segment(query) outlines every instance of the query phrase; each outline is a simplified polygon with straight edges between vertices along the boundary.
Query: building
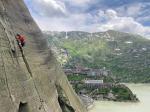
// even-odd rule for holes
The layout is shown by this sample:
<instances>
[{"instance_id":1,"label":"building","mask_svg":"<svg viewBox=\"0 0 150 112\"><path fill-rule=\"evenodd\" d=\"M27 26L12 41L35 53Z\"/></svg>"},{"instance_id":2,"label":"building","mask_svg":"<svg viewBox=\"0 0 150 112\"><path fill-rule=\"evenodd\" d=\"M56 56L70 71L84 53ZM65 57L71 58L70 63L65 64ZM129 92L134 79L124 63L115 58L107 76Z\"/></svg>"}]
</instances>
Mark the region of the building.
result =
<instances>
[{"instance_id":1,"label":"building","mask_svg":"<svg viewBox=\"0 0 150 112\"><path fill-rule=\"evenodd\" d=\"M103 80L85 80L84 83L87 84L103 84Z\"/></svg>"},{"instance_id":2,"label":"building","mask_svg":"<svg viewBox=\"0 0 150 112\"><path fill-rule=\"evenodd\" d=\"M83 74L89 76L106 76L111 75L111 72L109 70L101 69L94 69L79 67L77 67L73 69L64 69L64 71L67 75L74 74Z\"/></svg>"},{"instance_id":3,"label":"building","mask_svg":"<svg viewBox=\"0 0 150 112\"><path fill-rule=\"evenodd\" d=\"M93 88L110 88L114 86L114 84L110 83L104 83L103 80L85 80L84 82L86 87Z\"/></svg>"},{"instance_id":4,"label":"building","mask_svg":"<svg viewBox=\"0 0 150 112\"><path fill-rule=\"evenodd\" d=\"M103 80L86 80L84 81L85 85L85 86L90 87L98 87L96 88L101 87L99 86L103 84Z\"/></svg>"},{"instance_id":5,"label":"building","mask_svg":"<svg viewBox=\"0 0 150 112\"><path fill-rule=\"evenodd\" d=\"M87 75L90 76L107 76L111 73L110 72L109 70L99 69L90 69L88 73L87 71Z\"/></svg>"}]
</instances>

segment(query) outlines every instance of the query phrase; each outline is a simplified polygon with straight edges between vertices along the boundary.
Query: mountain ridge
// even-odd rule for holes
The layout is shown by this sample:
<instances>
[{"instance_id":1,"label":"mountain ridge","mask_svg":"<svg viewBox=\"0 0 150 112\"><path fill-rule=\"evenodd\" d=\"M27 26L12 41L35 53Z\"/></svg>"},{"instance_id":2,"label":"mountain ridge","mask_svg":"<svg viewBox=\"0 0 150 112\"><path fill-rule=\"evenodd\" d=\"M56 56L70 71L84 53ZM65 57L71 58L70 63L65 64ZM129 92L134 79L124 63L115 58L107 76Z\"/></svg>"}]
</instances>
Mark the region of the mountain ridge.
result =
<instances>
[{"instance_id":1,"label":"mountain ridge","mask_svg":"<svg viewBox=\"0 0 150 112\"><path fill-rule=\"evenodd\" d=\"M109 32L107 33L111 32L115 32L122 33L129 35L136 36L140 36L138 37L149 39L148 37L145 37L139 34L132 33L130 32L126 32L115 30L99 31L95 32L81 31L77 31L73 30L71 31L42 31L42 32L47 34L48 33L67 33L65 32L70 33L71 32L80 33L84 33L93 34L100 33L104 33Z\"/></svg>"}]
</instances>

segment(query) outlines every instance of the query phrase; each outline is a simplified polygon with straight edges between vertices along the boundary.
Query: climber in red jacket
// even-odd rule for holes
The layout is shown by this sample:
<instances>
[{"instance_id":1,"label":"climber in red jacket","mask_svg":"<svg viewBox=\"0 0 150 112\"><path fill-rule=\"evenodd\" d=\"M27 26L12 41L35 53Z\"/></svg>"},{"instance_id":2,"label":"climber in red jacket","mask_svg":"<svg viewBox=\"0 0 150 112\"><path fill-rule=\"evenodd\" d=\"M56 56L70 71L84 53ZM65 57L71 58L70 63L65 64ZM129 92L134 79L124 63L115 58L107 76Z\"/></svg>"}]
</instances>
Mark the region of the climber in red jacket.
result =
<instances>
[{"instance_id":1,"label":"climber in red jacket","mask_svg":"<svg viewBox=\"0 0 150 112\"><path fill-rule=\"evenodd\" d=\"M24 47L26 42L25 41L25 37L23 35L17 34L16 38L18 42L18 44L22 47Z\"/></svg>"}]
</instances>

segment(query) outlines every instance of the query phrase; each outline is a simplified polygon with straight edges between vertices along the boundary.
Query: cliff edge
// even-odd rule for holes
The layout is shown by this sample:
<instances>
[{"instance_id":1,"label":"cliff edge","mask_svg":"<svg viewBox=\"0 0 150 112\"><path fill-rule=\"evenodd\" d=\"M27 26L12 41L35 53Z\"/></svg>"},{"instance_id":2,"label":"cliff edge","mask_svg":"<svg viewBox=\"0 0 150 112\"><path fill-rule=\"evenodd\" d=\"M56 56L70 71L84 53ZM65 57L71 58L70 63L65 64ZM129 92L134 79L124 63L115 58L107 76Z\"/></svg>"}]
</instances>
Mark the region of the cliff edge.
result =
<instances>
[{"instance_id":1,"label":"cliff edge","mask_svg":"<svg viewBox=\"0 0 150 112\"><path fill-rule=\"evenodd\" d=\"M82 104L80 100L73 90L68 81L66 77L57 63L57 62L51 51L47 46L47 43L40 30L32 18L27 8L22 0L0 0L0 112L86 112L86 110ZM24 52L23 55L17 45L15 38L16 33L20 33L26 36L26 40L27 42L26 47L23 48ZM17 53L13 54L11 51L11 49L15 49Z\"/></svg>"}]
</instances>

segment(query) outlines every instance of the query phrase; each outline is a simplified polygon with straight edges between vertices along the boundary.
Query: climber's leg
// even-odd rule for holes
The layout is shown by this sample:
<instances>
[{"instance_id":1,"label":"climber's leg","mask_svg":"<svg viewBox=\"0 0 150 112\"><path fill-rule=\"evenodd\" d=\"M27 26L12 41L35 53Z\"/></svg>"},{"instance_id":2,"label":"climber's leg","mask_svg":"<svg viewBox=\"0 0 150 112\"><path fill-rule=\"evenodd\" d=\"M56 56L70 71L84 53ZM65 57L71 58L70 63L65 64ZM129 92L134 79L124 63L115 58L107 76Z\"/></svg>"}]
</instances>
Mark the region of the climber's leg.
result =
<instances>
[{"instance_id":1,"label":"climber's leg","mask_svg":"<svg viewBox=\"0 0 150 112\"><path fill-rule=\"evenodd\" d=\"M23 48L25 46L25 42L22 42L21 45Z\"/></svg>"}]
</instances>

